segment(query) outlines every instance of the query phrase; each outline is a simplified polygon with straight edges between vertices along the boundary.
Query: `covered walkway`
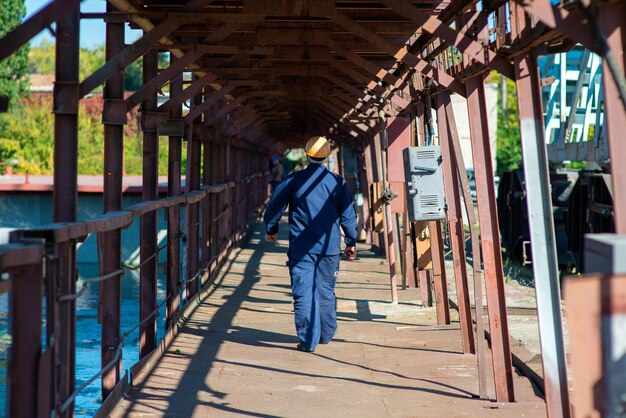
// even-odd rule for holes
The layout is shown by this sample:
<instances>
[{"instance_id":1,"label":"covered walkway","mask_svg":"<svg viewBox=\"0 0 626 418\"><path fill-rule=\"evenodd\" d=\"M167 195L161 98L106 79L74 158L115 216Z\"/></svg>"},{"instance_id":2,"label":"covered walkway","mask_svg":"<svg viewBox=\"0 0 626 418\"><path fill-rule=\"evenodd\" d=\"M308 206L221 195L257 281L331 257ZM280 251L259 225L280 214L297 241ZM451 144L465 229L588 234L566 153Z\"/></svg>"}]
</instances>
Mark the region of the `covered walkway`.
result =
<instances>
[{"instance_id":1,"label":"covered walkway","mask_svg":"<svg viewBox=\"0 0 626 418\"><path fill-rule=\"evenodd\" d=\"M375 255L364 245L359 246L359 261L342 263L337 287L339 330L336 339L327 346L320 345L313 355L296 351L288 273L285 264L287 245L287 229L283 225L278 246L263 242L263 225L256 225L249 241L229 259L222 272L201 296L201 301L152 373L117 405L112 415L118 417L161 416L173 417L222 416L333 416L377 417L386 416L456 417L541 417L546 415L545 404L525 377L515 374L516 403L498 403L476 399L478 384L475 356L462 354L459 326L453 315L451 326L437 326L435 308L423 308L418 301L418 292L414 289L400 292L400 304L389 304L388 267L383 259Z\"/></svg>"}]
</instances>

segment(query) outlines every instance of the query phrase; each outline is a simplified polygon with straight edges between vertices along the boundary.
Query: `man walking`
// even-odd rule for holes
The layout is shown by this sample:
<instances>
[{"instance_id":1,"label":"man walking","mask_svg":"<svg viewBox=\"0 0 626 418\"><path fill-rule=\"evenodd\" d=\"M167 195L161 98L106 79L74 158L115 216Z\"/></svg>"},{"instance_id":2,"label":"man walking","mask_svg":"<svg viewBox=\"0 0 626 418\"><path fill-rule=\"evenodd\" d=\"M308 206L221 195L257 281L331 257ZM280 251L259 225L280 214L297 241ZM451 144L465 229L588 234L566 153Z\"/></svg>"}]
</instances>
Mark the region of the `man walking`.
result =
<instances>
[{"instance_id":1,"label":"man walking","mask_svg":"<svg viewBox=\"0 0 626 418\"><path fill-rule=\"evenodd\" d=\"M356 212L350 191L344 179L328 170L324 164L330 153L330 144L325 137L317 136L308 140L305 149L310 165L305 169L291 174L276 187L264 216L266 227L266 241L275 242L278 229L278 224L285 210L289 205L289 241L288 262L294 305L296 330L300 341L297 347L300 351L313 352L318 344L328 344L335 334L337 327L335 299L334 290L339 268L341 240L340 225L344 233L346 246L344 254L349 261L356 258L355 246L357 237Z\"/></svg>"}]
</instances>

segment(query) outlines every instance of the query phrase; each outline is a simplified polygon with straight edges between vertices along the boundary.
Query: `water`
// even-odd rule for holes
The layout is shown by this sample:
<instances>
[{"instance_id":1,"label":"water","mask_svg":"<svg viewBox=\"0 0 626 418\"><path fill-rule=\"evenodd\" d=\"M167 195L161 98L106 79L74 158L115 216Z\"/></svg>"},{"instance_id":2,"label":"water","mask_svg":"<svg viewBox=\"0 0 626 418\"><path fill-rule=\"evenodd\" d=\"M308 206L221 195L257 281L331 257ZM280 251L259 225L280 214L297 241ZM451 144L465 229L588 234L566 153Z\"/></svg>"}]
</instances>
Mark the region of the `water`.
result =
<instances>
[{"instance_id":1,"label":"water","mask_svg":"<svg viewBox=\"0 0 626 418\"><path fill-rule=\"evenodd\" d=\"M101 326L98 322L99 285L93 284L77 302L76 343L76 387L80 386L100 370L100 346ZM134 327L139 321L139 272L127 271L121 281L121 329L123 333ZM10 340L8 333L8 295L0 295L0 394L0 416L6 416L6 355ZM99 378L80 393L76 399L75 406L76 417L92 417L101 404L101 384ZM137 329L126 338L122 356L122 375L139 359L138 352L139 330ZM82 288L82 278L98 277L98 266L94 264L79 264L79 281L76 289ZM158 267L158 281L157 304L165 299L165 278L162 267ZM157 316L157 337L159 341L164 336L165 310L164 305Z\"/></svg>"}]
</instances>

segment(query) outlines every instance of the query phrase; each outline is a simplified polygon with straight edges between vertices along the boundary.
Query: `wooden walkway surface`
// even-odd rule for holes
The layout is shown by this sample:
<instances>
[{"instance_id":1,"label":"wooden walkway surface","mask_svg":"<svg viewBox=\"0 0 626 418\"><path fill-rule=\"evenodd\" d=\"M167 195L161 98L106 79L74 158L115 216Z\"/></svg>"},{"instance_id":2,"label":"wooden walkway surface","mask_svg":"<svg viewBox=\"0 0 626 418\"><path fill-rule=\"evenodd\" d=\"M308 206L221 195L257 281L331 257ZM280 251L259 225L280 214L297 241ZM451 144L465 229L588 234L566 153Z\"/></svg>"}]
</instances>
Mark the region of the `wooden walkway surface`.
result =
<instances>
[{"instance_id":1,"label":"wooden walkway surface","mask_svg":"<svg viewBox=\"0 0 626 418\"><path fill-rule=\"evenodd\" d=\"M282 224L279 245L264 243L262 225L256 225L248 244L234 253L211 290L207 293L153 372L142 384L132 389L114 410L114 417L229 417L242 416L265 417L483 417L546 417L544 401L524 376L515 375L516 403L506 404L476 399L478 382L474 356L462 354L458 322L446 327L436 327L434 308L421 308L416 289L400 291L401 302L397 305L389 305L388 267L384 259L376 256L359 245L360 259L354 262L342 262L337 286L339 330L335 340L312 354L297 351L286 257L286 226ZM490 395L493 398L493 384L489 379Z\"/></svg>"}]
</instances>

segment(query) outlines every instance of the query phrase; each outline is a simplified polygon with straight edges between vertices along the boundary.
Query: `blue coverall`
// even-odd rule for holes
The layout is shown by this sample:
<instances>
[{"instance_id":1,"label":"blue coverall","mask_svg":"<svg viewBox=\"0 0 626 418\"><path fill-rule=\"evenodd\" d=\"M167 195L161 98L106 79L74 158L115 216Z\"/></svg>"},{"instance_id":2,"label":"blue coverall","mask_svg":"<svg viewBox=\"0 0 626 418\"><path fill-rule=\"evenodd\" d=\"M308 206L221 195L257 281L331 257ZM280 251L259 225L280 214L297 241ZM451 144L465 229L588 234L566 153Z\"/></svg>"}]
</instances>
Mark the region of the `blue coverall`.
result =
<instances>
[{"instance_id":1,"label":"blue coverall","mask_svg":"<svg viewBox=\"0 0 626 418\"><path fill-rule=\"evenodd\" d=\"M341 248L340 225L344 232L346 246L354 246L357 238L356 210L349 188L342 177L331 172L322 164L310 163L305 170L292 173L276 187L264 216L267 235L275 235L278 230L278 222L289 205L289 239L288 264L294 301L295 323L297 334L304 348L313 350L319 343L325 344L330 342L336 331L337 327L334 290L338 273Z\"/></svg>"}]
</instances>

